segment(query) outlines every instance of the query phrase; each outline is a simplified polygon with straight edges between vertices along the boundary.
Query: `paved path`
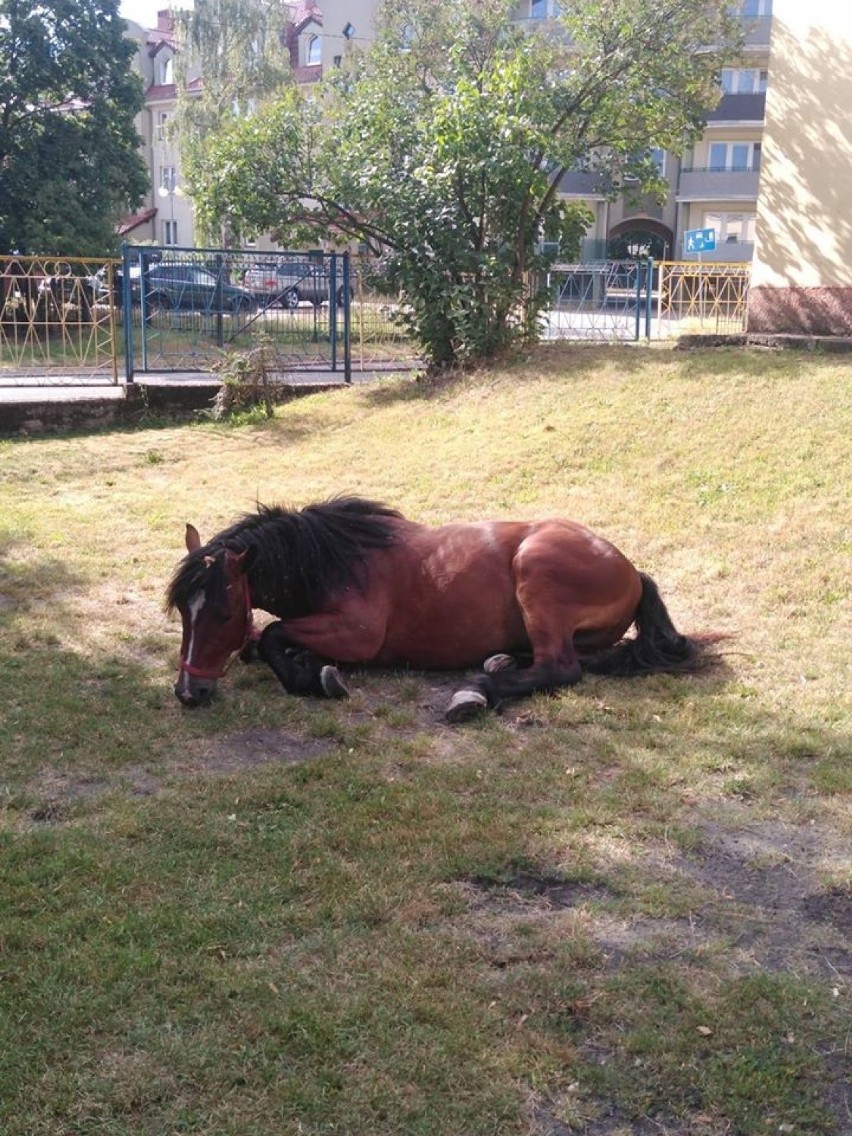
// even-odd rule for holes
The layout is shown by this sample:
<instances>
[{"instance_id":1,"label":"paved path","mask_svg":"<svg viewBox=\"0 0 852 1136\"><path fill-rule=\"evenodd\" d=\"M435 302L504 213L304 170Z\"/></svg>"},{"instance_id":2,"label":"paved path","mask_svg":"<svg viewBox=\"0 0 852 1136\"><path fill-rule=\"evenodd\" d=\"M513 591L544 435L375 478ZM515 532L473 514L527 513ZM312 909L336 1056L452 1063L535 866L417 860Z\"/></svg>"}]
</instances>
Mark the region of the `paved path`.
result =
<instances>
[{"instance_id":1,"label":"paved path","mask_svg":"<svg viewBox=\"0 0 852 1136\"><path fill-rule=\"evenodd\" d=\"M125 384L123 380L116 384L106 377L81 379L68 376L43 376L26 379L20 377L5 378L0 374L0 403L13 404L71 401L124 399L125 395ZM220 380L210 372L154 372L135 374L134 383L139 386L206 387L218 385ZM423 364L418 360L408 359L389 363L378 363L365 370L352 370L352 384L358 384L397 374L411 374L422 368ZM315 386L344 385L343 370L334 371L305 370L282 373L280 380L286 385Z\"/></svg>"}]
</instances>

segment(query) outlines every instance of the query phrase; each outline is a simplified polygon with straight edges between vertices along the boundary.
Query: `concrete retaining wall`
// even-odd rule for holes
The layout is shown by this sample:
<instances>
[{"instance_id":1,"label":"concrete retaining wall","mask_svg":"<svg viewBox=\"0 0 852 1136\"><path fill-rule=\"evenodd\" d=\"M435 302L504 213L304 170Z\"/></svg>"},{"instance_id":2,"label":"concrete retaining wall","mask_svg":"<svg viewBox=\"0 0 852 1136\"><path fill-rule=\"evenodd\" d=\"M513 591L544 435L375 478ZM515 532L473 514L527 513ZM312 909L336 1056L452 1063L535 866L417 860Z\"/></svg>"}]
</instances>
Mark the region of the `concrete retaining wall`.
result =
<instances>
[{"instance_id":1,"label":"concrete retaining wall","mask_svg":"<svg viewBox=\"0 0 852 1136\"><path fill-rule=\"evenodd\" d=\"M220 388L220 383L165 384L147 385L138 382L111 393L109 397L80 397L72 387L64 390L61 397L56 397L56 388L52 388L53 397L41 400L30 391L20 402L6 398L0 404L0 436L87 431L113 427L144 426L147 420L162 420L185 421L197 418L200 412L209 411ZM281 386L275 390L275 401L280 402L329 389L339 389L340 383Z\"/></svg>"}]
</instances>

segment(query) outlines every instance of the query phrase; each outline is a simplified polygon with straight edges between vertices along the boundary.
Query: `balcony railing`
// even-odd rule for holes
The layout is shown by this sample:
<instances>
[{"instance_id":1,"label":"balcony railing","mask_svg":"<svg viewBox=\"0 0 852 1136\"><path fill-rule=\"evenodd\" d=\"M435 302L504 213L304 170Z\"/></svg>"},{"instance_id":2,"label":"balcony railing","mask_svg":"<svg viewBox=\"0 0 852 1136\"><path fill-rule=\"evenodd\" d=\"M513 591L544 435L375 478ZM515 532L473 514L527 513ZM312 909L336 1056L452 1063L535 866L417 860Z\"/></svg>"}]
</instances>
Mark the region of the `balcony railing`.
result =
<instances>
[{"instance_id":1,"label":"balcony railing","mask_svg":"<svg viewBox=\"0 0 852 1136\"><path fill-rule=\"evenodd\" d=\"M768 47L770 42L770 34L772 19L772 15L762 16L744 16L740 17L743 27L746 47Z\"/></svg>"},{"instance_id":2,"label":"balcony railing","mask_svg":"<svg viewBox=\"0 0 852 1136\"><path fill-rule=\"evenodd\" d=\"M741 122L752 122L763 123L765 115L766 92L757 92L753 93L724 93L717 107L707 115L708 125L716 125L720 123Z\"/></svg>"},{"instance_id":3,"label":"balcony railing","mask_svg":"<svg viewBox=\"0 0 852 1136\"><path fill-rule=\"evenodd\" d=\"M601 173L594 171L567 171L561 178L559 184L559 194L582 197L605 197L607 192L605 176Z\"/></svg>"},{"instance_id":4,"label":"balcony railing","mask_svg":"<svg viewBox=\"0 0 852 1136\"><path fill-rule=\"evenodd\" d=\"M699 254L682 252L682 260L697 261L712 263L733 263L748 262L753 259L754 243L750 241L724 241L717 244L713 251Z\"/></svg>"},{"instance_id":5,"label":"balcony railing","mask_svg":"<svg viewBox=\"0 0 852 1136\"><path fill-rule=\"evenodd\" d=\"M707 201L756 200L758 194L759 170L724 170L705 168L681 168L677 192L677 201Z\"/></svg>"}]
</instances>

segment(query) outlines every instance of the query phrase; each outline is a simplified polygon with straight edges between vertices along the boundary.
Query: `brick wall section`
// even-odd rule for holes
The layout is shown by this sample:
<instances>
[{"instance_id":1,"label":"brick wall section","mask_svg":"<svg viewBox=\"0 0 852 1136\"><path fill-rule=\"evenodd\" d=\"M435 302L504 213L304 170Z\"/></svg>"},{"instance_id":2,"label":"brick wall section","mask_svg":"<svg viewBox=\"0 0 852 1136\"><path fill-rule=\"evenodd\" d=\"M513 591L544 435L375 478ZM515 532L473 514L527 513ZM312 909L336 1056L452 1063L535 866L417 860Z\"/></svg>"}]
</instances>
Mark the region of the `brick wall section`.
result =
<instances>
[{"instance_id":1,"label":"brick wall section","mask_svg":"<svg viewBox=\"0 0 852 1136\"><path fill-rule=\"evenodd\" d=\"M773 333L782 332L821 336L852 336L852 287L791 287L753 286L749 292L748 329L749 333Z\"/></svg>"}]
</instances>

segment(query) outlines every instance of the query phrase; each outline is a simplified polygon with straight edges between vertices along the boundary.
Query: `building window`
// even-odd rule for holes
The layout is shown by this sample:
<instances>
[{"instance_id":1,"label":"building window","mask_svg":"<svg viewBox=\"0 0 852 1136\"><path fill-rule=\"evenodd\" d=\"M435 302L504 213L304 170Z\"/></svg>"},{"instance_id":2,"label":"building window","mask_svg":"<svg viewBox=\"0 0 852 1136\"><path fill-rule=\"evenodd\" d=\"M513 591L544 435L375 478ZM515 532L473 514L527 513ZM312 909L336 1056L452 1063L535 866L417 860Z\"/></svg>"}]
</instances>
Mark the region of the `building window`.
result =
<instances>
[{"instance_id":1,"label":"building window","mask_svg":"<svg viewBox=\"0 0 852 1136\"><path fill-rule=\"evenodd\" d=\"M748 68L739 69L735 68L724 68L721 73L721 85L724 93L731 94L744 94L763 93L767 90L768 74L767 70Z\"/></svg>"},{"instance_id":2,"label":"building window","mask_svg":"<svg viewBox=\"0 0 852 1136\"><path fill-rule=\"evenodd\" d=\"M170 219L163 221L163 244L166 246L176 246L178 243L177 228L177 221Z\"/></svg>"},{"instance_id":3,"label":"building window","mask_svg":"<svg viewBox=\"0 0 852 1136\"><path fill-rule=\"evenodd\" d=\"M651 148L650 155L651 159L657 167L660 176L664 178L666 165L665 160L665 152L662 148Z\"/></svg>"},{"instance_id":4,"label":"building window","mask_svg":"<svg viewBox=\"0 0 852 1136\"><path fill-rule=\"evenodd\" d=\"M174 83L174 62L171 56L160 57L158 69L159 74L158 76L160 85L170 85Z\"/></svg>"},{"instance_id":5,"label":"building window","mask_svg":"<svg viewBox=\"0 0 852 1136\"><path fill-rule=\"evenodd\" d=\"M717 246L723 244L750 242L754 242L756 214L752 213L740 213L706 212L704 216L704 227L715 229Z\"/></svg>"},{"instance_id":6,"label":"building window","mask_svg":"<svg viewBox=\"0 0 852 1136\"><path fill-rule=\"evenodd\" d=\"M161 111L157 113L154 135L157 141L166 141L169 116L168 112Z\"/></svg>"},{"instance_id":7,"label":"building window","mask_svg":"<svg viewBox=\"0 0 852 1136\"><path fill-rule=\"evenodd\" d=\"M530 17L533 19L544 19L547 15L547 0L531 0L530 7Z\"/></svg>"},{"instance_id":8,"label":"building window","mask_svg":"<svg viewBox=\"0 0 852 1136\"><path fill-rule=\"evenodd\" d=\"M160 176L160 187L163 192L170 194L174 192L177 186L177 172L175 166L162 166Z\"/></svg>"},{"instance_id":9,"label":"building window","mask_svg":"<svg viewBox=\"0 0 852 1136\"><path fill-rule=\"evenodd\" d=\"M343 29L343 35L347 40L351 40L355 35L355 27L350 23L352 22L347 22Z\"/></svg>"},{"instance_id":10,"label":"building window","mask_svg":"<svg viewBox=\"0 0 852 1136\"><path fill-rule=\"evenodd\" d=\"M308 41L306 55L306 61L308 65L316 65L321 63L321 38L316 35L312 35Z\"/></svg>"},{"instance_id":11,"label":"building window","mask_svg":"<svg viewBox=\"0 0 852 1136\"><path fill-rule=\"evenodd\" d=\"M715 142L710 144L709 151L708 169L712 171L757 171L760 167L761 144L750 142Z\"/></svg>"},{"instance_id":12,"label":"building window","mask_svg":"<svg viewBox=\"0 0 852 1136\"><path fill-rule=\"evenodd\" d=\"M742 16L749 19L772 15L772 0L742 0L741 11Z\"/></svg>"}]
</instances>

